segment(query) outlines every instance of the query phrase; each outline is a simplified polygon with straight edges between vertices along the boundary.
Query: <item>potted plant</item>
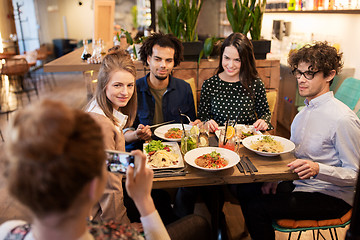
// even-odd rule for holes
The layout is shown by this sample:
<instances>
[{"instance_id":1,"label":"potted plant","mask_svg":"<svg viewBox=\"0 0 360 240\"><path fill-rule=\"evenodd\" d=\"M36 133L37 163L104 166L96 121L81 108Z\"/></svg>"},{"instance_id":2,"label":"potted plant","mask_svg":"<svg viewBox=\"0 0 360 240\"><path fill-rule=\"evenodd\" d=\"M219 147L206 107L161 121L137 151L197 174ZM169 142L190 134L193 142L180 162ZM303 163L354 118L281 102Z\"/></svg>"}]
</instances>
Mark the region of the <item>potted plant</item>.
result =
<instances>
[{"instance_id":1,"label":"potted plant","mask_svg":"<svg viewBox=\"0 0 360 240\"><path fill-rule=\"evenodd\" d=\"M178 0L180 1L172 0L168 1L166 0L162 0L162 6L157 13L158 17L158 24L161 31L165 33L171 33L183 42L184 50L184 60L196 60L198 57L203 45L202 43L198 41L198 36L196 30L197 25L198 21L198 17L203 3L201 0Z\"/></svg>"},{"instance_id":2,"label":"potted plant","mask_svg":"<svg viewBox=\"0 0 360 240\"><path fill-rule=\"evenodd\" d=\"M266 55L270 50L271 40L261 40L261 30L263 15L265 8L266 4L266 0L235 0L235 4L233 6L233 0L226 0L226 9L227 17L231 26L233 31L242 33L246 35L250 32L254 49L255 58L260 59L266 59Z\"/></svg>"},{"instance_id":3,"label":"potted plant","mask_svg":"<svg viewBox=\"0 0 360 240\"><path fill-rule=\"evenodd\" d=\"M131 47L131 50L127 49L131 55L132 54L133 59L138 59L138 54L140 47L142 43L145 39L147 37L141 37L137 39L133 39L130 33L126 30L121 28L121 32L116 32L116 37L119 43L121 42L121 36L125 36L127 44Z\"/></svg>"}]
</instances>

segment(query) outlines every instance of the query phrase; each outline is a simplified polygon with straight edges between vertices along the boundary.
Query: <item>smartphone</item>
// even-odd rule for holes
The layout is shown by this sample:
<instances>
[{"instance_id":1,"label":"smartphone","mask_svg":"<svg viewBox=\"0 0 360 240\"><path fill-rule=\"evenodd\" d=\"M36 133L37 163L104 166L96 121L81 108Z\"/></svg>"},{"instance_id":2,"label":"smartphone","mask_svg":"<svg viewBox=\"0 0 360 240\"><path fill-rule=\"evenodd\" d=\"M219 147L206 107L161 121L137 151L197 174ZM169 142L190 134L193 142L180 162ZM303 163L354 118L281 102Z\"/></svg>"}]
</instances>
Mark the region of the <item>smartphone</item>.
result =
<instances>
[{"instance_id":1,"label":"smartphone","mask_svg":"<svg viewBox=\"0 0 360 240\"><path fill-rule=\"evenodd\" d=\"M134 166L134 156L133 156L128 153L119 151L111 150L106 150L107 156L106 164L107 164L108 171L112 172L125 174L128 167L129 166L135 167Z\"/></svg>"}]
</instances>

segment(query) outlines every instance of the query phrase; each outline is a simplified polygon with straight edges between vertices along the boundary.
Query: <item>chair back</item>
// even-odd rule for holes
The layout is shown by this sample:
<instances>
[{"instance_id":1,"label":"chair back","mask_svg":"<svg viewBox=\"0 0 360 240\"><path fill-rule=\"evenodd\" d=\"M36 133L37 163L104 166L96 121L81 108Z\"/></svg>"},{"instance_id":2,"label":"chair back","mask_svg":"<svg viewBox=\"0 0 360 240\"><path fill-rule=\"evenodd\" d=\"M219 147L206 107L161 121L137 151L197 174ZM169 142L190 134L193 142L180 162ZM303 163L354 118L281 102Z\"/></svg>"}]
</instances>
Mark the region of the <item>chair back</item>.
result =
<instances>
[{"instance_id":1,"label":"chair back","mask_svg":"<svg viewBox=\"0 0 360 240\"><path fill-rule=\"evenodd\" d=\"M1 68L1 74L6 75L14 75L18 76L26 74L29 70L29 66L27 61L23 58L18 58L20 59L6 59Z\"/></svg>"},{"instance_id":2,"label":"chair back","mask_svg":"<svg viewBox=\"0 0 360 240\"><path fill-rule=\"evenodd\" d=\"M353 78L348 78L344 80L344 81L340 86L336 93L335 92L335 97L347 105L350 109L354 110L355 107L360 98L360 80Z\"/></svg>"},{"instance_id":3,"label":"chair back","mask_svg":"<svg viewBox=\"0 0 360 240\"><path fill-rule=\"evenodd\" d=\"M37 60L46 60L47 56L47 47L45 45L41 45L39 49L36 49L37 55Z\"/></svg>"},{"instance_id":4,"label":"chair back","mask_svg":"<svg viewBox=\"0 0 360 240\"><path fill-rule=\"evenodd\" d=\"M274 111L275 111L275 107L277 103L277 91L275 90L271 90L266 92L267 100L269 105L269 109L272 115L273 115Z\"/></svg>"}]
</instances>

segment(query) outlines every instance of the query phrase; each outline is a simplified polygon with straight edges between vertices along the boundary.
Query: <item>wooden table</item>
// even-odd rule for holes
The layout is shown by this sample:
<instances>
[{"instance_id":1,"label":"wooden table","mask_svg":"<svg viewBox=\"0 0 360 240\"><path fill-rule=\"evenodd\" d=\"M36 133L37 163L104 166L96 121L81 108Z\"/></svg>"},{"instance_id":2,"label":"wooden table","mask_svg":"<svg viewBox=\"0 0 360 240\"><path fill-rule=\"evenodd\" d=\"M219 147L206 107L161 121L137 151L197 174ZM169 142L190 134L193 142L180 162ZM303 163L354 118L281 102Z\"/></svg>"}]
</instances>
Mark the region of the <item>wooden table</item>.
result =
<instances>
[{"instance_id":1,"label":"wooden table","mask_svg":"<svg viewBox=\"0 0 360 240\"><path fill-rule=\"evenodd\" d=\"M87 61L82 60L81 57L83 50L82 48L78 48L71 52L44 65L44 71L47 72L64 72L81 71L83 72L93 70L98 71L100 67L100 64L88 64Z\"/></svg>"},{"instance_id":2,"label":"wooden table","mask_svg":"<svg viewBox=\"0 0 360 240\"><path fill-rule=\"evenodd\" d=\"M188 172L185 176L168 177L160 178L154 178L153 183L153 188L159 189L162 188L172 188L198 186L214 186L230 184L236 184L258 182L272 182L284 180L293 180L298 179L298 175L292 172L287 166L287 164L296 159L293 153L288 153L273 157L267 157L261 156L247 149L242 144L238 152L240 156L244 155L247 156L258 170L258 172L254 172L254 176L249 173L241 173L236 166L222 171L213 172L209 172L192 167L185 162L186 168ZM212 235L212 239L217 239L218 235L218 231L220 228L220 214L222 207L220 199L222 192L221 188L216 187L211 190L211 198L213 202L213 207L209 210L211 215ZM211 136L211 138L215 138L215 136ZM216 146L214 143L212 146Z\"/></svg>"},{"instance_id":3,"label":"wooden table","mask_svg":"<svg viewBox=\"0 0 360 240\"><path fill-rule=\"evenodd\" d=\"M2 52L4 53L0 53L0 59L6 59L11 58L17 54L14 52Z\"/></svg>"},{"instance_id":4,"label":"wooden table","mask_svg":"<svg viewBox=\"0 0 360 240\"><path fill-rule=\"evenodd\" d=\"M250 173L245 174L240 172L236 166L226 170L215 172L209 172L198 169L186 164L188 173L184 176L169 177L161 178L154 178L153 188L175 188L180 187L201 186L218 185L233 184L257 182L267 182L285 180L291 180L298 179L297 174L291 172L287 166L287 164L296 159L293 153L288 153L274 157L267 157L261 156L249 150L242 146L239 152L240 156L244 155L249 157L252 162L259 171L250 176Z\"/></svg>"}]
</instances>

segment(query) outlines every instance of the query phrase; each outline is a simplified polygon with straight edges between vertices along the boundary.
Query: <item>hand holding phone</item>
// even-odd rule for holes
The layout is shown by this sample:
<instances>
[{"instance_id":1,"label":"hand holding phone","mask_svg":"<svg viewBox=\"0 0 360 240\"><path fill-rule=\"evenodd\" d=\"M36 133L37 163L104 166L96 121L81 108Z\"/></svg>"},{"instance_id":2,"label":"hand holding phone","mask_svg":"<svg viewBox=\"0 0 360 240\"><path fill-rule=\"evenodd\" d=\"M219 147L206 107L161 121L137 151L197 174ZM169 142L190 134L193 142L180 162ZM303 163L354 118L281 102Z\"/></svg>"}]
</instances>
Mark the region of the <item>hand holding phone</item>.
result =
<instances>
[{"instance_id":1,"label":"hand holding phone","mask_svg":"<svg viewBox=\"0 0 360 240\"><path fill-rule=\"evenodd\" d=\"M153 180L153 170L149 169L146 165L146 157L141 151L137 150L130 153L135 156L137 168L129 167L126 176L126 187L128 194L134 201L138 210L143 217L155 211L155 207L153 201L151 197L151 192Z\"/></svg>"},{"instance_id":2,"label":"hand holding phone","mask_svg":"<svg viewBox=\"0 0 360 240\"><path fill-rule=\"evenodd\" d=\"M125 174L128 167L129 166L135 167L134 166L134 156L129 154L129 153L119 151L111 150L106 150L107 156L107 160L106 160L108 171L113 172Z\"/></svg>"}]
</instances>

